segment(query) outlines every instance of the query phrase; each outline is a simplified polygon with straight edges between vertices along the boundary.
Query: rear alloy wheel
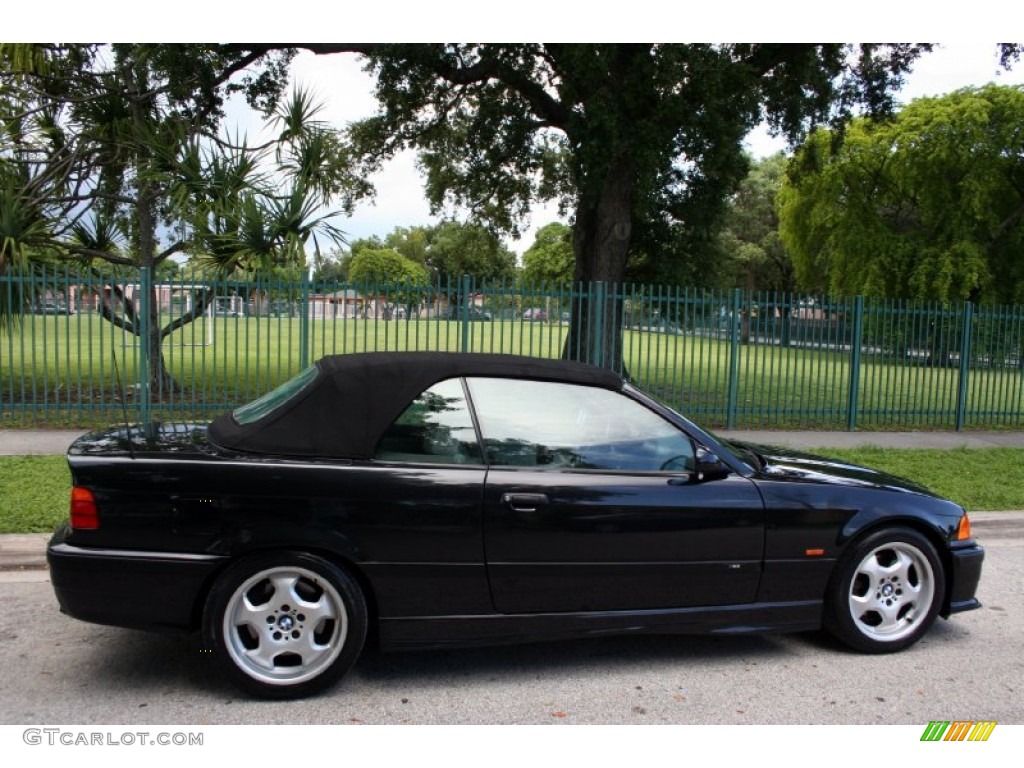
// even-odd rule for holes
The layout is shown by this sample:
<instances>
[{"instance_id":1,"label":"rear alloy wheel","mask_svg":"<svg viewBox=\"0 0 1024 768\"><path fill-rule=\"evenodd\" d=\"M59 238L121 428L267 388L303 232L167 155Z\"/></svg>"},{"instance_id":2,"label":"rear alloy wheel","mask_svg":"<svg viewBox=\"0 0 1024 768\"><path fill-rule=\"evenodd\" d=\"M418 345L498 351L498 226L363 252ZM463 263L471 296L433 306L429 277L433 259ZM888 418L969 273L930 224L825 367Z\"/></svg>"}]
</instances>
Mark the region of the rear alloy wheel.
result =
<instances>
[{"instance_id":1,"label":"rear alloy wheel","mask_svg":"<svg viewBox=\"0 0 1024 768\"><path fill-rule=\"evenodd\" d=\"M317 556L303 553L271 553L242 561L228 570L211 590L204 617L203 638L214 647L219 662L233 682L248 693L269 698L292 698L309 695L332 685L351 668L363 646L367 624L365 600L356 582L341 568Z\"/></svg>"},{"instance_id":2,"label":"rear alloy wheel","mask_svg":"<svg viewBox=\"0 0 1024 768\"><path fill-rule=\"evenodd\" d=\"M831 585L825 615L825 629L856 650L878 653L901 650L918 641L933 623L943 600L945 582L942 566L934 547L924 536L910 529L896 528L876 532L855 545L841 559Z\"/></svg>"}]
</instances>

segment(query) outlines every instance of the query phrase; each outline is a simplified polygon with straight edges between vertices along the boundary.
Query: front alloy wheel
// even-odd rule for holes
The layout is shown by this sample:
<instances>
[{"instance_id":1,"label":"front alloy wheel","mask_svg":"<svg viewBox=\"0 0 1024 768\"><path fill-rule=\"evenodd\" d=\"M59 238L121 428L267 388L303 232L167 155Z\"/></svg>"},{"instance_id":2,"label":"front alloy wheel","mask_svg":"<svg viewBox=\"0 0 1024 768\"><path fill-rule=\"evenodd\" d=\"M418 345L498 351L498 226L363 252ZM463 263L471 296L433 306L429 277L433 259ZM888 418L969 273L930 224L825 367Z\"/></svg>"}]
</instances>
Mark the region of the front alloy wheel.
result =
<instances>
[{"instance_id":1,"label":"front alloy wheel","mask_svg":"<svg viewBox=\"0 0 1024 768\"><path fill-rule=\"evenodd\" d=\"M204 619L204 636L214 647L222 665L237 686L253 694L274 698L290 698L314 693L334 683L352 666L362 647L366 631L366 605L358 586L346 572L319 557L301 553L266 554L240 563L226 572L212 590Z\"/></svg>"},{"instance_id":2,"label":"front alloy wheel","mask_svg":"<svg viewBox=\"0 0 1024 768\"><path fill-rule=\"evenodd\" d=\"M826 609L825 626L830 632L852 647L866 652L886 652L900 650L916 642L928 629L937 615L944 593L944 581L942 567L934 548L925 537L910 529L888 529L870 535L851 549L839 562Z\"/></svg>"}]
</instances>

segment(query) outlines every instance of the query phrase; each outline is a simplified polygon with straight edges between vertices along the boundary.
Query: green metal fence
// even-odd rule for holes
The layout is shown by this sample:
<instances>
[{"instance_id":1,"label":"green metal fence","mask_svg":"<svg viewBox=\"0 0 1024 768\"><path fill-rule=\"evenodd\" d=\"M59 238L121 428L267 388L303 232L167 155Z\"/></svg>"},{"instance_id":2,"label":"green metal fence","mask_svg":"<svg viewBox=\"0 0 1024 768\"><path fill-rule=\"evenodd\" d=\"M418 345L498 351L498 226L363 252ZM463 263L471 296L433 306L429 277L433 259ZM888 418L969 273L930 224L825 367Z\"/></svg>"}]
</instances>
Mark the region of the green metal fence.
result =
<instances>
[{"instance_id":1,"label":"green metal fence","mask_svg":"<svg viewBox=\"0 0 1024 768\"><path fill-rule=\"evenodd\" d=\"M163 276L143 270L107 273L43 270L0 277L0 302L14 320L0 335L0 426L87 426L122 421L125 411L134 420L205 419L260 395L324 355L379 350L436 350L509 353L543 357L562 357L568 343L574 356L619 367L638 384L673 407L708 426L738 428L903 429L1021 428L1024 424L1024 307L996 307L702 290L657 286L591 284L551 288L455 279L428 286L392 285L374 286L262 279L226 280L184 275ZM610 324L621 328L620 335L604 333ZM611 348L621 339L621 355Z\"/></svg>"}]
</instances>

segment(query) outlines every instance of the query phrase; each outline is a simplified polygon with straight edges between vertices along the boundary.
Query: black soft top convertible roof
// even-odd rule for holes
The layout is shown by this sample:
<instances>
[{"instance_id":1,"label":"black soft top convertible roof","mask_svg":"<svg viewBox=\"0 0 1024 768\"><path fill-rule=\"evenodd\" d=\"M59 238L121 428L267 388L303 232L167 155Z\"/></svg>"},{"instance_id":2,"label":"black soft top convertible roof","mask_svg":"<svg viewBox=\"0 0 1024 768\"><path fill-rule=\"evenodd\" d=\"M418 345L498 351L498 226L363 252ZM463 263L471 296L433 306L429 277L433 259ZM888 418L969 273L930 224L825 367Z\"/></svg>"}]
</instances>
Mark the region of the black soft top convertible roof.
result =
<instances>
[{"instance_id":1,"label":"black soft top convertible roof","mask_svg":"<svg viewBox=\"0 0 1024 768\"><path fill-rule=\"evenodd\" d=\"M381 435L417 395L439 381L460 376L470 376L562 381L614 390L622 389L623 379L615 372L580 363L505 355L422 352L400 353L362 353L324 357L315 364L319 371L314 381L279 407L252 423L239 424L230 413L219 416L209 425L208 438L217 447L239 452L308 457L371 458Z\"/></svg>"}]
</instances>

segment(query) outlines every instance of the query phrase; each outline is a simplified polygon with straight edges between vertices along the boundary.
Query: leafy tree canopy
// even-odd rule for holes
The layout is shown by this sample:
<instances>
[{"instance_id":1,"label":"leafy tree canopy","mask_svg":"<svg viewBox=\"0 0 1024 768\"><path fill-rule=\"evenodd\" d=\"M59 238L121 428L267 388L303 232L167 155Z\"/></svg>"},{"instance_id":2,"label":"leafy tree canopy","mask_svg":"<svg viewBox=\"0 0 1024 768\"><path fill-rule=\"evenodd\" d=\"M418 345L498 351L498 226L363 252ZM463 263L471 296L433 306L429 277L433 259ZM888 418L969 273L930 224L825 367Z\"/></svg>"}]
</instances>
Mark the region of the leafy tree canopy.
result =
<instances>
[{"instance_id":1,"label":"leafy tree canopy","mask_svg":"<svg viewBox=\"0 0 1024 768\"><path fill-rule=\"evenodd\" d=\"M383 238L373 236L354 241L350 247L352 259L365 249L391 249L410 261L423 267L433 282L469 275L478 280L490 280L513 277L516 267L515 254L505 247L497 236L481 224L446 221L430 226L397 227Z\"/></svg>"},{"instance_id":2,"label":"leafy tree canopy","mask_svg":"<svg viewBox=\"0 0 1024 768\"><path fill-rule=\"evenodd\" d=\"M514 277L516 268L515 254L502 244L501 240L489 230L478 224L466 224L455 221L445 221L431 229L426 255L425 265L435 278L457 278L467 274L477 279L493 280Z\"/></svg>"},{"instance_id":3,"label":"leafy tree canopy","mask_svg":"<svg viewBox=\"0 0 1024 768\"><path fill-rule=\"evenodd\" d=\"M792 260L779 235L779 220L777 212L777 198L783 183L788 161L784 154L778 153L769 157L752 162L751 171L729 200L721 231L717 237L725 270L720 279L723 287L743 287L749 289L790 292L797 288Z\"/></svg>"},{"instance_id":4,"label":"leafy tree canopy","mask_svg":"<svg viewBox=\"0 0 1024 768\"><path fill-rule=\"evenodd\" d=\"M351 257L348 276L350 281L357 284L373 286L390 285L421 285L427 281L427 272L423 267L392 249L384 248L362 248Z\"/></svg>"},{"instance_id":5,"label":"leafy tree canopy","mask_svg":"<svg viewBox=\"0 0 1024 768\"><path fill-rule=\"evenodd\" d=\"M946 96L915 100L890 121L854 120L840 142L832 131L818 130L801 146L787 176L780 200L782 238L793 254L800 283L807 288L837 292L941 300L1024 302L1024 161L1024 86L990 86L960 90Z\"/></svg>"},{"instance_id":6,"label":"leafy tree canopy","mask_svg":"<svg viewBox=\"0 0 1024 768\"><path fill-rule=\"evenodd\" d=\"M557 285L571 283L573 279L575 261L572 246L572 231L570 227L557 221L543 226L537 231L534 242L523 254L522 279L528 284L540 285L547 284Z\"/></svg>"}]
</instances>

